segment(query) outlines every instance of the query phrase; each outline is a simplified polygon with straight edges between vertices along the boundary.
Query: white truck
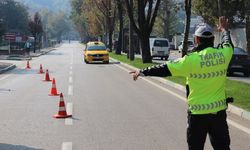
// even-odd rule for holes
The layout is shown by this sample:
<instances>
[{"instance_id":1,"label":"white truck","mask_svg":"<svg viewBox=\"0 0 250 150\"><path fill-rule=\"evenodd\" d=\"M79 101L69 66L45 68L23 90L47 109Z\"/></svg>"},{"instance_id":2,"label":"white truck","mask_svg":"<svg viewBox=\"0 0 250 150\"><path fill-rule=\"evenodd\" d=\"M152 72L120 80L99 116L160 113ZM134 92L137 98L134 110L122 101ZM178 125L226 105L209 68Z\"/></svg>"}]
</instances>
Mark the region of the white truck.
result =
<instances>
[{"instance_id":1,"label":"white truck","mask_svg":"<svg viewBox=\"0 0 250 150\"><path fill-rule=\"evenodd\" d=\"M169 50L170 46L169 42L167 38L150 38L150 46L151 56L152 58L156 57L160 57L163 61L163 59L167 60L169 56L170 52Z\"/></svg>"}]
</instances>

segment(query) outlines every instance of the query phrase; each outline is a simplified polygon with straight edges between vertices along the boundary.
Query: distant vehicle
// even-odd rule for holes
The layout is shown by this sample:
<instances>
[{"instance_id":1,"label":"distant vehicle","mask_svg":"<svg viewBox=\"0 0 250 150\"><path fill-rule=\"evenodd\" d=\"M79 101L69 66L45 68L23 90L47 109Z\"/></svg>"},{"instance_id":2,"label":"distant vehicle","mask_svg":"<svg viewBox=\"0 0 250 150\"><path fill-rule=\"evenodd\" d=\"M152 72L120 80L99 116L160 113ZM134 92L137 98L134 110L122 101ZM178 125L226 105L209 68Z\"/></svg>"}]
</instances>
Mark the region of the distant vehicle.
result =
<instances>
[{"instance_id":1,"label":"distant vehicle","mask_svg":"<svg viewBox=\"0 0 250 150\"><path fill-rule=\"evenodd\" d=\"M246 51L241 48L235 47L234 50L234 52L230 63L228 69L228 75L232 75L235 72L240 72L244 73L244 76L248 77L250 74L250 57Z\"/></svg>"},{"instance_id":2,"label":"distant vehicle","mask_svg":"<svg viewBox=\"0 0 250 150\"><path fill-rule=\"evenodd\" d=\"M192 52L193 48L194 50L194 45L193 41L189 40L188 41L188 48L187 52ZM181 53L183 49L183 41L179 44L178 49L179 53Z\"/></svg>"},{"instance_id":3,"label":"distant vehicle","mask_svg":"<svg viewBox=\"0 0 250 150\"><path fill-rule=\"evenodd\" d=\"M109 62L109 54L107 49L104 43L98 41L94 41L92 42L88 42L84 51L84 59L85 63L88 63L86 64L96 61L102 61L104 63L108 64Z\"/></svg>"},{"instance_id":4,"label":"distant vehicle","mask_svg":"<svg viewBox=\"0 0 250 150\"><path fill-rule=\"evenodd\" d=\"M170 52L169 49L170 45L168 39L164 38L150 38L150 49L152 58L156 57L160 57L163 61L164 57L166 61L167 60L169 56Z\"/></svg>"}]
</instances>

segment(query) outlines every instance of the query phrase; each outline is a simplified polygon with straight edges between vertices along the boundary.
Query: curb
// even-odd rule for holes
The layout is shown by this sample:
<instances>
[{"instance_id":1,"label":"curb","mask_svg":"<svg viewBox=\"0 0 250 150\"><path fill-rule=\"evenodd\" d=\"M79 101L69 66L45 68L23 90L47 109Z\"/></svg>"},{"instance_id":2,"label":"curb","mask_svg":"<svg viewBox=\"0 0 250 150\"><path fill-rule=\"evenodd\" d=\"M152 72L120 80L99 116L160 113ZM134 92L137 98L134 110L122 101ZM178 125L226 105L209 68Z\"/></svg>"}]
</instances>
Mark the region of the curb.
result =
<instances>
[{"instance_id":1,"label":"curb","mask_svg":"<svg viewBox=\"0 0 250 150\"><path fill-rule=\"evenodd\" d=\"M250 112L236 106L229 104L228 105L227 112L232 113L244 119L250 120ZM149 77L162 83L175 88L181 91L186 92L186 88L185 87L181 85L165 79L156 77ZM131 69L137 70L139 68L134 67L119 61L113 58L110 58L111 60L121 62L119 63Z\"/></svg>"},{"instance_id":2,"label":"curb","mask_svg":"<svg viewBox=\"0 0 250 150\"><path fill-rule=\"evenodd\" d=\"M13 64L5 68L0 70L0 74L4 73L5 72L13 69L16 68L16 65Z\"/></svg>"}]
</instances>

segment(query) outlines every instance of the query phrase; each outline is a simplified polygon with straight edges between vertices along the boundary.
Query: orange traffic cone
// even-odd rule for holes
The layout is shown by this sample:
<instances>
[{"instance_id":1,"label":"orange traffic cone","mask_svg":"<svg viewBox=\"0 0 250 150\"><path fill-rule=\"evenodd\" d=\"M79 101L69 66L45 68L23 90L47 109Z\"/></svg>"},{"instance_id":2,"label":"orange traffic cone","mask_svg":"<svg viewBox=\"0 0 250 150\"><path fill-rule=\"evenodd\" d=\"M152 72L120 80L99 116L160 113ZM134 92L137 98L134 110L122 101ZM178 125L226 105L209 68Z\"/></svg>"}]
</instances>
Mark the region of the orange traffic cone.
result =
<instances>
[{"instance_id":1,"label":"orange traffic cone","mask_svg":"<svg viewBox=\"0 0 250 150\"><path fill-rule=\"evenodd\" d=\"M57 92L55 79L54 77L52 83L51 94L50 92L49 96L58 96L59 94Z\"/></svg>"},{"instance_id":2,"label":"orange traffic cone","mask_svg":"<svg viewBox=\"0 0 250 150\"><path fill-rule=\"evenodd\" d=\"M49 74L49 72L47 68L45 76L45 80L43 81L51 81Z\"/></svg>"},{"instance_id":3,"label":"orange traffic cone","mask_svg":"<svg viewBox=\"0 0 250 150\"><path fill-rule=\"evenodd\" d=\"M27 60L26 69L31 69L29 62L29 60Z\"/></svg>"},{"instance_id":4,"label":"orange traffic cone","mask_svg":"<svg viewBox=\"0 0 250 150\"><path fill-rule=\"evenodd\" d=\"M72 115L68 115L66 111L65 103L64 102L63 95L61 92L60 96L59 109L58 114L57 114L52 117L57 118L65 118L72 117Z\"/></svg>"},{"instance_id":5,"label":"orange traffic cone","mask_svg":"<svg viewBox=\"0 0 250 150\"><path fill-rule=\"evenodd\" d=\"M41 74L45 73L44 72L42 66L42 64L40 64L40 68L38 73Z\"/></svg>"}]
</instances>

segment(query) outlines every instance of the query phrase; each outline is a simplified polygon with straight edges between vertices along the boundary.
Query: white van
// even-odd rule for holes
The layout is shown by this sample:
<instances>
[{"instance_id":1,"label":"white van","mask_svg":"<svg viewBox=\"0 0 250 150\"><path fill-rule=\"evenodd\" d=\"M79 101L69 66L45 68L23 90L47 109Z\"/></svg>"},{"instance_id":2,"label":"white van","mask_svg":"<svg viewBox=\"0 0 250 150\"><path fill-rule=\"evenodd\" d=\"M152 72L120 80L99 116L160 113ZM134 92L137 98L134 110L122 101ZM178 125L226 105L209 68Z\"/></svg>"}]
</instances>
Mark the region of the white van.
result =
<instances>
[{"instance_id":1,"label":"white van","mask_svg":"<svg viewBox=\"0 0 250 150\"><path fill-rule=\"evenodd\" d=\"M164 57L166 61L167 60L169 56L170 52L169 49L170 45L168 39L164 38L150 38L150 49L152 58L156 57L160 57L163 60Z\"/></svg>"}]
</instances>

